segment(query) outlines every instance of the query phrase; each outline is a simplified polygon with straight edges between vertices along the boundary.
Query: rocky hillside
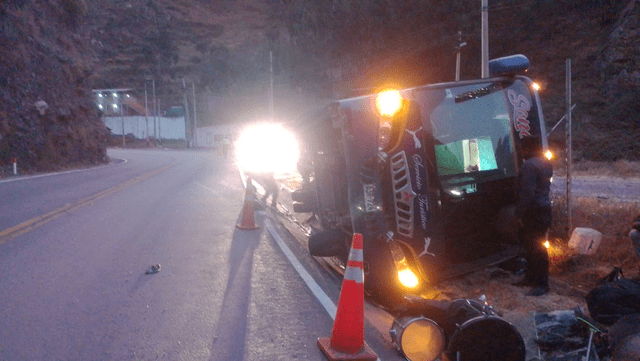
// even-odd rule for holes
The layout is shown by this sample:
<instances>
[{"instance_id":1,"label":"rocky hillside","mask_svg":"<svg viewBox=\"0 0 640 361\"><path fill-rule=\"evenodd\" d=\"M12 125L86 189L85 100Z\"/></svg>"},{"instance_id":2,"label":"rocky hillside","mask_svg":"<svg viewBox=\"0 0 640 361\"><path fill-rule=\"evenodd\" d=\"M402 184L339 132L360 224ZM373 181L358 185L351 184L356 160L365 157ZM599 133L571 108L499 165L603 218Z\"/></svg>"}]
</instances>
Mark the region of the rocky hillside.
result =
<instances>
[{"instance_id":1,"label":"rocky hillside","mask_svg":"<svg viewBox=\"0 0 640 361\"><path fill-rule=\"evenodd\" d=\"M193 89L198 97L199 125L205 125L238 120L238 114L247 112L256 107L266 114L269 77L269 36L279 24L272 8L267 0L216 1L175 0L126 0L103 2L93 1L89 2L89 11L85 21L91 40L92 51L95 55L95 71L91 78L94 88L131 88L139 97L143 96L145 86L149 95L154 84L161 109L174 105L183 105L185 92L184 85L188 85L189 107L193 106L191 100ZM224 111L220 109L220 104L233 110Z\"/></svg>"},{"instance_id":2,"label":"rocky hillside","mask_svg":"<svg viewBox=\"0 0 640 361\"><path fill-rule=\"evenodd\" d=\"M186 84L195 92L199 126L267 116L269 84L274 81L275 116L287 120L332 98L350 95L353 88L364 89L391 82L405 86L453 80L458 30L468 45L463 49L461 79L480 76L480 4L472 8L466 0L385 2L286 0L120 0L104 1L90 0L12 1L0 0L0 100L0 167L8 167L12 158L17 156L24 168L42 169L104 160L104 131L91 100L91 88L129 88L141 98L154 83L161 108L183 104ZM640 64L638 31L640 0L609 1L535 0L527 1L489 0L490 58L519 53L527 54L533 64L529 75L543 85L542 98L549 127L564 114L565 60L571 57L573 74L573 101L578 104L574 116L574 154L579 158L609 161L622 158L639 159L638 142L632 139L639 129ZM555 133L555 141L562 144L562 132ZM47 106L38 110L35 103Z\"/></svg>"},{"instance_id":3,"label":"rocky hillside","mask_svg":"<svg viewBox=\"0 0 640 361\"><path fill-rule=\"evenodd\" d=\"M571 59L572 81L572 101L576 106L573 116L573 156L578 160L594 160L607 162L623 159L640 160L640 149L636 137L640 130L639 106L640 84L638 80L640 55L639 19L640 1L634 0L618 1L600 1L566 2L564 6L552 6L552 2L520 14L516 17L518 26L515 32L512 22L492 22L492 47L502 55L513 49L528 55L533 63L530 76L543 85L541 96L548 126L552 126L566 113L565 89L566 59ZM560 127L551 137L552 141L564 145L565 130ZM514 36L504 36L511 32Z\"/></svg>"},{"instance_id":4,"label":"rocky hillside","mask_svg":"<svg viewBox=\"0 0 640 361\"><path fill-rule=\"evenodd\" d=\"M602 83L600 90L604 95L605 104L590 103L595 108L599 107L601 111L593 109L594 119L586 118L593 123L585 127L588 131L593 127L598 136L592 138L584 147L586 157L593 159L640 159L640 144L638 137L640 130L640 0L629 1L622 9L605 41L599 55L597 65ZM596 151L603 148L606 151ZM618 141L611 142L612 138Z\"/></svg>"},{"instance_id":5,"label":"rocky hillside","mask_svg":"<svg viewBox=\"0 0 640 361\"><path fill-rule=\"evenodd\" d=\"M90 54L88 38L82 30L82 18L87 10L83 0L55 0L44 2L33 0L18 1L0 1L0 124L0 174L6 174L15 156L21 171L55 169L81 164L105 162L105 138L107 134L95 109L91 96L91 89L88 80L93 64Z\"/></svg>"},{"instance_id":6,"label":"rocky hillside","mask_svg":"<svg viewBox=\"0 0 640 361\"><path fill-rule=\"evenodd\" d=\"M237 90L237 84L255 74L261 62L264 71L265 59L258 59L260 53L264 54L267 44L266 34L270 21L270 9L264 1L207 1L185 0L180 1L166 0L116 0L107 2L91 1L85 21L94 54L95 71L92 77L93 86L99 88L132 87L138 90L154 78L159 92L166 92L169 100L181 102L182 96L180 89L184 77L188 82L197 81L200 90L216 94L229 92L229 88Z\"/></svg>"}]
</instances>

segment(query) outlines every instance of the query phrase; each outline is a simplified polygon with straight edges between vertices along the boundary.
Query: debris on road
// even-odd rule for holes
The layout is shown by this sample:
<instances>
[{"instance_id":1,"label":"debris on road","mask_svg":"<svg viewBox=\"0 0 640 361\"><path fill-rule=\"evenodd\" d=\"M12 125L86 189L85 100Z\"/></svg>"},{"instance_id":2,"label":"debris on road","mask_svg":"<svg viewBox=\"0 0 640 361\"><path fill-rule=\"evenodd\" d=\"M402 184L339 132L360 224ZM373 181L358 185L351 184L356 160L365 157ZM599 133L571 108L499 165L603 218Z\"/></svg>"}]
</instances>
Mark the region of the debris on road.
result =
<instances>
[{"instance_id":1,"label":"debris on road","mask_svg":"<svg viewBox=\"0 0 640 361\"><path fill-rule=\"evenodd\" d=\"M150 274L155 274L159 272L161 268L161 265L159 264L153 264L155 265L151 265L145 272L145 274L149 275Z\"/></svg>"},{"instance_id":2,"label":"debris on road","mask_svg":"<svg viewBox=\"0 0 640 361\"><path fill-rule=\"evenodd\" d=\"M492 307L487 304L485 296L478 299L458 299L450 301L428 299L412 296L405 296L405 303L395 310L398 314L390 331L390 335L397 349L408 359L414 361L426 359L432 360L442 352L450 360L495 360L524 361L526 357L526 351L524 339L520 333L512 324L501 318L500 314ZM413 336L422 333L421 338L413 338L420 343L402 340L403 332ZM434 344L439 346L434 350Z\"/></svg>"},{"instance_id":3,"label":"debris on road","mask_svg":"<svg viewBox=\"0 0 640 361\"><path fill-rule=\"evenodd\" d=\"M628 279L623 277L622 269L616 266L613 271L598 285L590 291L586 298L590 316L602 324L610 326L624 316L634 314L640 313L640 279Z\"/></svg>"},{"instance_id":4,"label":"debris on road","mask_svg":"<svg viewBox=\"0 0 640 361\"><path fill-rule=\"evenodd\" d=\"M540 347L542 354L544 360L563 361L579 361L584 360L587 356L591 360L599 360L598 354L603 354L607 346L606 342L602 335L601 331L591 326L590 322L585 321L586 317L578 306L575 310L557 311L536 314L535 319L534 317L537 337L536 341Z\"/></svg>"},{"instance_id":5,"label":"debris on road","mask_svg":"<svg viewBox=\"0 0 640 361\"><path fill-rule=\"evenodd\" d=\"M571 250L578 253L578 254L591 255L595 254L597 250L602 239L602 233L596 230L589 228L582 228L578 227L574 229L571 235L568 245Z\"/></svg>"}]
</instances>

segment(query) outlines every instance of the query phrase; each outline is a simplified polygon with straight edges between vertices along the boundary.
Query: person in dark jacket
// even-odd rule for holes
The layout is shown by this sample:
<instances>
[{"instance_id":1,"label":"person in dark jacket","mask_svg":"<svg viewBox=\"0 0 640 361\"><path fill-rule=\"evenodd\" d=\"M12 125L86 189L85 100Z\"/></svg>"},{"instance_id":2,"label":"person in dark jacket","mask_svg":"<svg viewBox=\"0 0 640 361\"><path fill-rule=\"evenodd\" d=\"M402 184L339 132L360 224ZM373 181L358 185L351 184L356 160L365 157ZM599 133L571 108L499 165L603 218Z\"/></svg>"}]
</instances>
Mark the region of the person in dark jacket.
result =
<instances>
[{"instance_id":1,"label":"person in dark jacket","mask_svg":"<svg viewBox=\"0 0 640 361\"><path fill-rule=\"evenodd\" d=\"M259 179L264 188L265 192L261 199L261 200L266 206L268 197L271 196L271 208L277 208L277 200L279 193L279 187L275 178L273 172L267 172L260 174Z\"/></svg>"},{"instance_id":2,"label":"person in dark jacket","mask_svg":"<svg viewBox=\"0 0 640 361\"><path fill-rule=\"evenodd\" d=\"M549 259L547 250L544 244L547 231L551 225L552 217L550 194L550 185L553 172L552 164L544 157L542 148L535 137L526 137L521 140L521 154L525 160L520 169L518 180L518 195L515 212L516 222L519 226L518 236L525 249L527 262L527 267L524 279L516 285L523 286L533 286L527 295L534 296L540 296L549 291L548 275L549 271Z\"/></svg>"}]
</instances>

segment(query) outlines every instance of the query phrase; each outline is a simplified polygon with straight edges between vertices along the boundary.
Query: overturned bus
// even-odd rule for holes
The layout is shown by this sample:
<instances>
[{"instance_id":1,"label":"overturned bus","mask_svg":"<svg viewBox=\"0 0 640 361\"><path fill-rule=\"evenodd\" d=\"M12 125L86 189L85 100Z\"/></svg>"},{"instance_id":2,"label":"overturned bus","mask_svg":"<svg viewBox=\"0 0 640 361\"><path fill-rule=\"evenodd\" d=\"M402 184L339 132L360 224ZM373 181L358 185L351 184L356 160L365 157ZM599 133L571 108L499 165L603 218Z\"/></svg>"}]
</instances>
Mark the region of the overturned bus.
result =
<instances>
[{"instance_id":1,"label":"overturned bus","mask_svg":"<svg viewBox=\"0 0 640 361\"><path fill-rule=\"evenodd\" d=\"M383 304L392 306L405 294L424 294L434 282L513 258L520 252L516 232L512 229L518 169L522 160L518 142L525 136L537 137L540 147L547 148L544 120L538 94L531 80L522 75L529 67L529 60L523 54L490 61L491 78L422 86L367 95L337 101L300 124L297 131L304 145L303 157L308 163L301 166L310 181L292 194L294 211L313 213L309 250L312 255L346 261L352 233L362 233L364 242L365 291Z\"/></svg>"}]
</instances>

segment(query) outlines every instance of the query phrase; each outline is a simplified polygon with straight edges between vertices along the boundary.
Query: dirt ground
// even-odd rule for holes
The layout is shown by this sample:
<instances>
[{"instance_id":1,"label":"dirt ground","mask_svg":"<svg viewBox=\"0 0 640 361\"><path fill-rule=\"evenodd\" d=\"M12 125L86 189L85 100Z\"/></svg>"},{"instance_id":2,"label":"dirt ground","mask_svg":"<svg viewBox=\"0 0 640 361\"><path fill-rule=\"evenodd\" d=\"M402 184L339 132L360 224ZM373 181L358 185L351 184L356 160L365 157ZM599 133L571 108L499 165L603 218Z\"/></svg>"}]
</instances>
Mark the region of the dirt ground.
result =
<instances>
[{"instance_id":1,"label":"dirt ground","mask_svg":"<svg viewBox=\"0 0 640 361\"><path fill-rule=\"evenodd\" d=\"M487 268L456 278L442 281L436 288L441 293L441 297L448 299L465 298L478 298L484 295L488 304L492 306L506 319L531 312L542 313L556 311L571 310L579 307L586 315L590 315L585 297L606 276L616 267L622 267L625 278L640 278L640 261L636 256L628 236L631 218L640 212L637 205L610 203L594 205L592 200L583 200L581 212L590 214L611 226L603 229L603 239L595 254L591 255L572 254L566 245L568 241L560 239L553 239L549 252L552 265L550 269L550 292L540 297L525 296L529 288L512 286L523 276L517 276L498 267ZM578 218L580 222L588 223L588 219ZM604 332L608 330L607 326L603 328ZM577 226L585 226L584 223Z\"/></svg>"},{"instance_id":2,"label":"dirt ground","mask_svg":"<svg viewBox=\"0 0 640 361\"><path fill-rule=\"evenodd\" d=\"M620 219L617 231L608 230L603 233L602 242L594 255L573 254L566 245L568 241L560 239L553 240L549 250L551 266L550 271L550 292L542 296L534 297L525 295L529 288L512 286L522 277L495 267L486 268L460 277L443 281L437 285L437 289L447 299L464 298L475 298L485 295L488 303L505 316L511 313L548 312L556 310L568 310L578 307L588 315L588 310L585 297L596 285L616 267L622 267L625 278L639 277L640 263L635 254L627 235L629 228L626 219ZM626 205L636 211L637 207Z\"/></svg>"},{"instance_id":3,"label":"dirt ground","mask_svg":"<svg viewBox=\"0 0 640 361\"><path fill-rule=\"evenodd\" d=\"M579 307L587 313L587 305L584 297L596 283L583 278L565 274L552 274L550 278L550 285L551 291L547 294L539 297L525 296L529 288L512 286L512 283L517 282L521 277L505 271L497 267L491 267L453 279L443 281L436 288L446 299L469 298L478 298L483 295L487 298L487 303L495 308L504 316L511 314L527 313L532 312L548 312L556 310L568 310Z\"/></svg>"}]
</instances>

